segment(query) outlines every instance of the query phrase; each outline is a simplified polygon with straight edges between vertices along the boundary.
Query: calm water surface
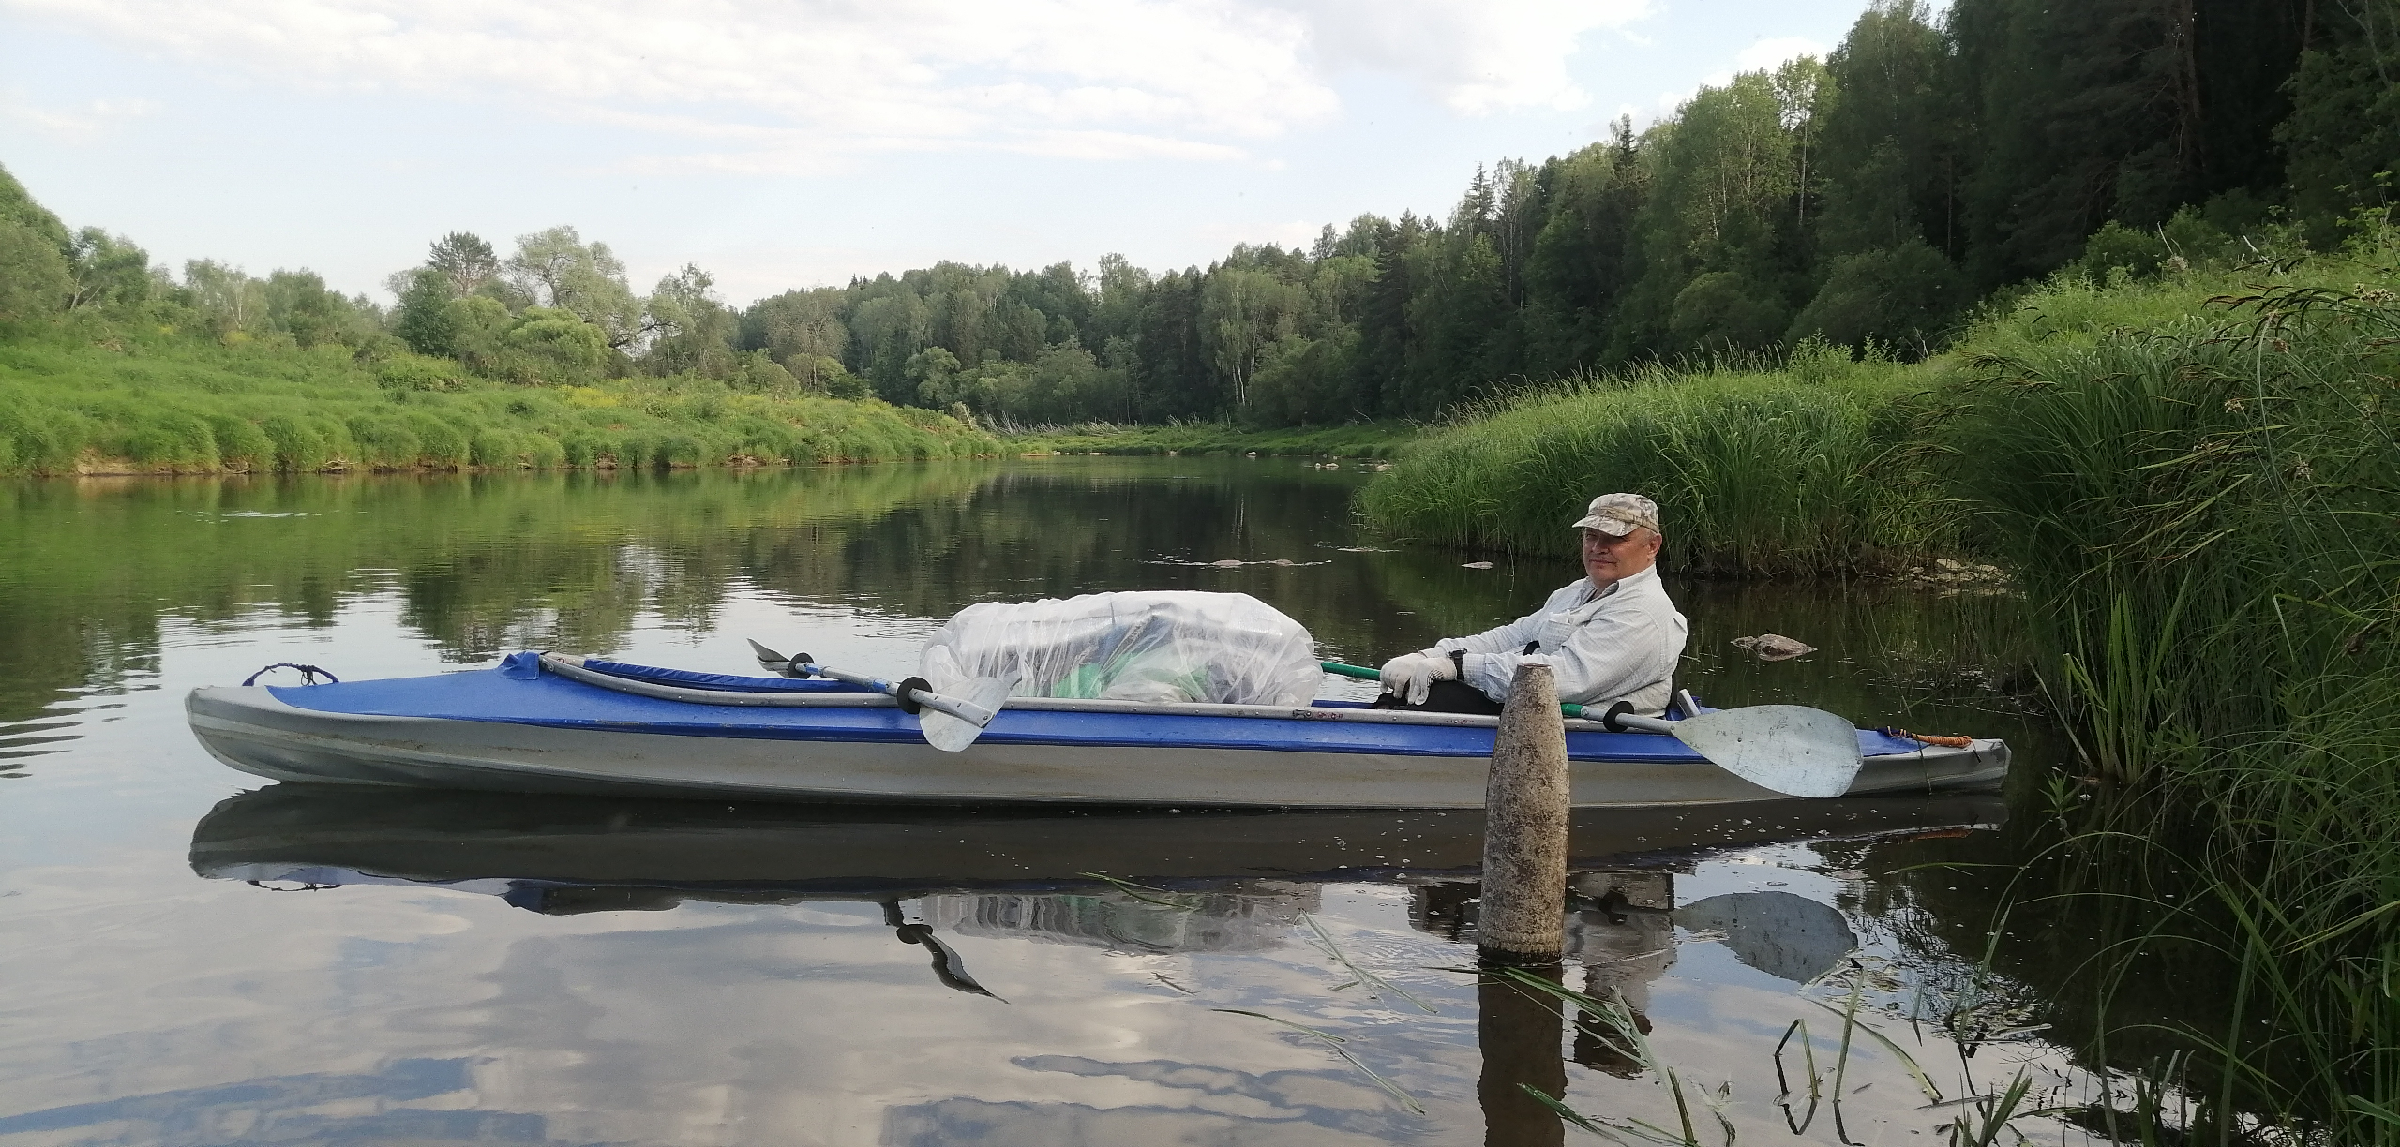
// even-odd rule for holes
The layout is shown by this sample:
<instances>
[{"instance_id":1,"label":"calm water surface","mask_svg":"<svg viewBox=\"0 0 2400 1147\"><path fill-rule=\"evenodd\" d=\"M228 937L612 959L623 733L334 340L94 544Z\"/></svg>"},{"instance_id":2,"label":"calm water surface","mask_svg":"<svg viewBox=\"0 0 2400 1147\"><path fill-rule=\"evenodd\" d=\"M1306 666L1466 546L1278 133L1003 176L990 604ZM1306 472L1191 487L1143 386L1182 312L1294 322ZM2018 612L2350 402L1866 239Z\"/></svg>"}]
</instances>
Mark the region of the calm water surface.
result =
<instances>
[{"instance_id":1,"label":"calm water surface","mask_svg":"<svg viewBox=\"0 0 2400 1147\"><path fill-rule=\"evenodd\" d=\"M1326 657L1365 662L1515 616L1577 572L1562 562L1467 569L1450 553L1372 550L1346 508L1363 474L1283 460L1063 458L742 474L22 483L0 488L0 1016L0 1144L473 1143L615 1144L1554 1143L1581 1136L1524 1093L1531 1084L1597 1120L1682 1133L1671 1068L1701 1142L1929 1142L1996 1081L2023 1071L2051 1103L2093 1092L2067 1037L2077 1012L2051 989L2059 936L1993 929L1992 905L2041 797L1896 800L1580 817L1568 987L1624 998L1648 1047L1471 973L1477 819L1467 814L1034 815L548 800L266 785L208 759L183 727L182 693L292 660L363 678L482 665L515 648L561 648L697 669L749 671L745 636L864 671L906 673L923 638L965 604L1127 588L1245 590L1302 620ZM1801 700L1869 723L2010 737L2029 781L2064 750L1985 689L2014 632L2008 600L1855 586L1741 587L1669 581L1694 625L1682 681L1715 705ZM1822 647L1805 660L1763 665L1727 642L1770 629ZM1874 1028L1839 1050L1846 1009Z\"/></svg>"}]
</instances>

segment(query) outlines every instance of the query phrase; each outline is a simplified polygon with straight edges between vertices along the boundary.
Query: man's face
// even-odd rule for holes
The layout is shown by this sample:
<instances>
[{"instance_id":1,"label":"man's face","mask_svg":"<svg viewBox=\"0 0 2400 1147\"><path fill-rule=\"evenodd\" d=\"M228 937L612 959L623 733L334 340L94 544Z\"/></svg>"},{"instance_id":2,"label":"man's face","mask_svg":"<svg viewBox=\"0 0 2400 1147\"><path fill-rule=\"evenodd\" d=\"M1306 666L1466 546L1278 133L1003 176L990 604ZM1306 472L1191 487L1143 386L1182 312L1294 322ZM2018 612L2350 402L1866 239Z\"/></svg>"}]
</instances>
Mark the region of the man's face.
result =
<instances>
[{"instance_id":1,"label":"man's face","mask_svg":"<svg viewBox=\"0 0 2400 1147\"><path fill-rule=\"evenodd\" d=\"M1582 558L1584 571L1596 590L1605 591L1623 578L1650 568L1654 565L1662 540L1657 532L1637 527L1625 535L1613 536L1601 531L1587 528L1582 531Z\"/></svg>"}]
</instances>

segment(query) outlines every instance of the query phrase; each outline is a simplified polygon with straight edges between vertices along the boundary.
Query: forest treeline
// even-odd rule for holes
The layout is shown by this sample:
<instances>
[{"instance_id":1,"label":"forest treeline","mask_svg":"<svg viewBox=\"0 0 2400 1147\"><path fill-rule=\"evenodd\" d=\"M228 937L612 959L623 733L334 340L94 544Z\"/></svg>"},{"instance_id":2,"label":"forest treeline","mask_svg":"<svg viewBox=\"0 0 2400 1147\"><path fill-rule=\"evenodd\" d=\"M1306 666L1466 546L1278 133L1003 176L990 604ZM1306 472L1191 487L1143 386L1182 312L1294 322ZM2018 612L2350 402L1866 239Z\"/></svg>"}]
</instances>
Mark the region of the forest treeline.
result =
<instances>
[{"instance_id":1,"label":"forest treeline","mask_svg":"<svg viewBox=\"0 0 2400 1147\"><path fill-rule=\"evenodd\" d=\"M1504 160L1477 172L1448 217L1362 215L1301 249L1242 244L1208 267L1153 274L1111 254L1088 272L1064 263L1029 271L949 262L729 306L705 270L689 265L639 295L609 247L565 226L518 237L509 252L458 231L433 242L426 262L390 277L391 305L334 293L307 270L260 277L205 259L170 275L130 241L91 227L72 233L10 182L0 180L0 321L83 313L136 313L229 343L261 338L349 348L397 388L444 389L464 377L560 385L639 375L714 379L735 390L865 397L1013 423L1222 419L1255 425L1312 425L1426 416L1509 384L1684 356L1779 350L1811 337L1910 358L1938 348L1977 299L2075 264L2101 276L2335 244L2361 212L2388 209L2400 160L2400 4L2390 0L1959 0L1937 20L1920 0L1875 0L1835 50L1705 88L1646 131L1621 118L1605 140L1538 164Z\"/></svg>"}]
</instances>

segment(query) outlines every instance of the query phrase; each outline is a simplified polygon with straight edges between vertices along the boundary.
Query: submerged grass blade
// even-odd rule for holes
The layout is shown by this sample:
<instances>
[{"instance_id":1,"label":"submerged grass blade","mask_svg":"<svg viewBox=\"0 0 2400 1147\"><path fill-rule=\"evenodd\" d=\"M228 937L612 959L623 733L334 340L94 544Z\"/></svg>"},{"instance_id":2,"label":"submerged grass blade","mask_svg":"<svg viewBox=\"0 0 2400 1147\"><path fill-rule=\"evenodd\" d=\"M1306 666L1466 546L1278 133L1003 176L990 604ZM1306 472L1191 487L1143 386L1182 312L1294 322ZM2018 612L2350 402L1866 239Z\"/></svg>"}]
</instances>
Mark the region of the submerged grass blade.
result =
<instances>
[{"instance_id":1,"label":"submerged grass blade","mask_svg":"<svg viewBox=\"0 0 2400 1147\"><path fill-rule=\"evenodd\" d=\"M1288 1028L1324 1042L1327 1047L1413 1113L1419 1115L1427 1115L1427 1110L1406 1091L1393 1082L1375 1071L1346 1049L1347 1039L1321 1030L1252 1010L1232 1008L1216 1008L1210 1010L1262 1019Z\"/></svg>"},{"instance_id":2,"label":"submerged grass blade","mask_svg":"<svg viewBox=\"0 0 2400 1147\"><path fill-rule=\"evenodd\" d=\"M1302 918L1312 932L1320 948L1357 979L1334 990L1340 990L1358 983L1365 983L1403 998L1427 1015L1438 1015L1437 1009L1419 997L1392 983L1375 973L1358 965L1349 958L1313 915L1303 913Z\"/></svg>"},{"instance_id":3,"label":"submerged grass blade","mask_svg":"<svg viewBox=\"0 0 2400 1147\"><path fill-rule=\"evenodd\" d=\"M1876 1028L1857 1018L1857 996L1854 991L1847 1009L1836 1008L1822 1000L1809 999L1808 1002L1844 1017L1844 1037L1841 1045L1844 1062L1836 1065L1836 1101L1838 1105L1840 1085L1850 1043L1849 1035L1852 1031L1863 1032L1893 1054L1904 1067L1931 1103L1939 1103L1944 1099L1940 1090L1913 1057L1898 1044Z\"/></svg>"}]
</instances>

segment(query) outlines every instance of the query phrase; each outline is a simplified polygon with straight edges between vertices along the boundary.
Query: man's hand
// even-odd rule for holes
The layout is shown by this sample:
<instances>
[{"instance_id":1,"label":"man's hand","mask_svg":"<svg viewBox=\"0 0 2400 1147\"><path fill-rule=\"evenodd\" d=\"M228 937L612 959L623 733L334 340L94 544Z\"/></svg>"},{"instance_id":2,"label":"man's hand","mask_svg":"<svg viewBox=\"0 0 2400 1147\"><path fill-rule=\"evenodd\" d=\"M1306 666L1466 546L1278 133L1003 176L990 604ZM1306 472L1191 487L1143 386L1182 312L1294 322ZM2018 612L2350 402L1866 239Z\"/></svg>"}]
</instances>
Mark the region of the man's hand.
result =
<instances>
[{"instance_id":1,"label":"man's hand","mask_svg":"<svg viewBox=\"0 0 2400 1147\"><path fill-rule=\"evenodd\" d=\"M1432 681L1457 679L1457 664L1444 652L1414 652L1394 658L1381 667L1381 680L1384 692L1400 697L1411 705L1424 705L1428 698Z\"/></svg>"}]
</instances>

